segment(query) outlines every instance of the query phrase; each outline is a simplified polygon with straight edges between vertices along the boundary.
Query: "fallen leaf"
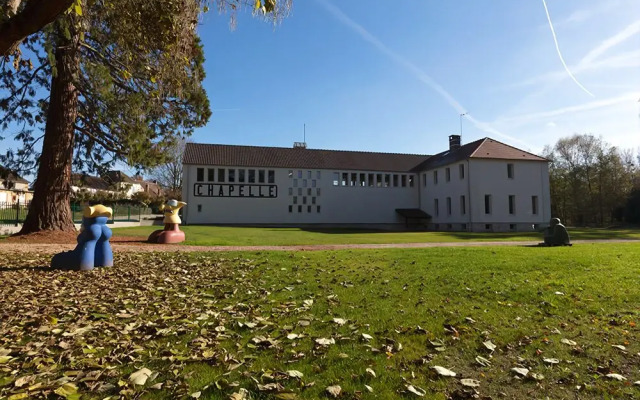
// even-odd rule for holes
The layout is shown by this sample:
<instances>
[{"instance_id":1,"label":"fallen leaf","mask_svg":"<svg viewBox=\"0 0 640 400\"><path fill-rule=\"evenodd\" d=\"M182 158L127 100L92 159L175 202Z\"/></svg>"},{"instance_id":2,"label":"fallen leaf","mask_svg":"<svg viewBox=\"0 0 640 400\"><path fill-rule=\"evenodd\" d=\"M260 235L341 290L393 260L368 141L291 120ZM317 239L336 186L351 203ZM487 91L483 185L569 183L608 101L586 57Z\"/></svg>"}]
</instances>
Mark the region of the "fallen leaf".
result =
<instances>
[{"instance_id":1,"label":"fallen leaf","mask_svg":"<svg viewBox=\"0 0 640 400\"><path fill-rule=\"evenodd\" d=\"M438 374L442 376L455 377L456 375L456 373L446 368L439 366L432 366L431 369L435 370Z\"/></svg>"},{"instance_id":2,"label":"fallen leaf","mask_svg":"<svg viewBox=\"0 0 640 400\"><path fill-rule=\"evenodd\" d=\"M626 351L626 347L622 345L612 345L612 347L616 348L623 351Z\"/></svg>"},{"instance_id":3,"label":"fallen leaf","mask_svg":"<svg viewBox=\"0 0 640 400\"><path fill-rule=\"evenodd\" d=\"M320 339L316 339L315 341L318 345L325 346L331 345L335 344L335 339L331 338L327 339L328 338L318 338Z\"/></svg>"},{"instance_id":4,"label":"fallen leaf","mask_svg":"<svg viewBox=\"0 0 640 400\"><path fill-rule=\"evenodd\" d=\"M295 370L287 370L286 373L289 377L296 378L301 378L304 376L302 372Z\"/></svg>"},{"instance_id":5,"label":"fallen leaf","mask_svg":"<svg viewBox=\"0 0 640 400\"><path fill-rule=\"evenodd\" d=\"M482 343L486 348L492 352L498 347L490 341L486 341Z\"/></svg>"},{"instance_id":6,"label":"fallen leaf","mask_svg":"<svg viewBox=\"0 0 640 400\"><path fill-rule=\"evenodd\" d=\"M362 333L362 337L365 341L369 341L373 339L374 338L370 335L365 333Z\"/></svg>"},{"instance_id":7,"label":"fallen leaf","mask_svg":"<svg viewBox=\"0 0 640 400\"><path fill-rule=\"evenodd\" d=\"M491 362L487 359L481 356L476 356L475 361L476 359L476 362L483 366L490 366L491 364Z\"/></svg>"},{"instance_id":8,"label":"fallen leaf","mask_svg":"<svg viewBox=\"0 0 640 400\"><path fill-rule=\"evenodd\" d=\"M543 361L548 364L559 364L560 360L553 358L544 358Z\"/></svg>"},{"instance_id":9,"label":"fallen leaf","mask_svg":"<svg viewBox=\"0 0 640 400\"><path fill-rule=\"evenodd\" d=\"M523 377L525 377L529 374L529 370L525 368L523 368L515 367L511 369L511 371Z\"/></svg>"},{"instance_id":10,"label":"fallen leaf","mask_svg":"<svg viewBox=\"0 0 640 400\"><path fill-rule=\"evenodd\" d=\"M374 370L370 368L367 368L366 371L368 373L375 378L376 376L376 374Z\"/></svg>"},{"instance_id":11,"label":"fallen leaf","mask_svg":"<svg viewBox=\"0 0 640 400\"><path fill-rule=\"evenodd\" d=\"M479 387L480 385L480 381L473 379L461 379L460 381L463 386L472 387Z\"/></svg>"},{"instance_id":12,"label":"fallen leaf","mask_svg":"<svg viewBox=\"0 0 640 400\"><path fill-rule=\"evenodd\" d=\"M129 376L129 381L135 385L144 385L151 375L152 371L146 368L143 368L133 373Z\"/></svg>"},{"instance_id":13,"label":"fallen leaf","mask_svg":"<svg viewBox=\"0 0 640 400\"><path fill-rule=\"evenodd\" d=\"M249 398L249 393L246 389L242 388L241 388L236 392L232 393L229 398L231 399L229 400L245 400Z\"/></svg>"},{"instance_id":14,"label":"fallen leaf","mask_svg":"<svg viewBox=\"0 0 640 400\"><path fill-rule=\"evenodd\" d=\"M418 387L414 387L413 385L406 385L407 389L409 392L414 394L420 397L424 397L426 393L426 391Z\"/></svg>"},{"instance_id":15,"label":"fallen leaf","mask_svg":"<svg viewBox=\"0 0 640 400\"><path fill-rule=\"evenodd\" d=\"M626 379L625 377L619 374L613 373L611 373L606 375L607 378L614 379L620 381L625 381Z\"/></svg>"},{"instance_id":16,"label":"fallen leaf","mask_svg":"<svg viewBox=\"0 0 640 400\"><path fill-rule=\"evenodd\" d=\"M367 390L368 391L372 393L373 393L373 388L371 386L364 384L366 385L364 385Z\"/></svg>"},{"instance_id":17,"label":"fallen leaf","mask_svg":"<svg viewBox=\"0 0 640 400\"><path fill-rule=\"evenodd\" d=\"M341 393L342 388L338 385L333 385L335 386L330 386L325 389L327 393L335 398L337 398Z\"/></svg>"},{"instance_id":18,"label":"fallen leaf","mask_svg":"<svg viewBox=\"0 0 640 400\"><path fill-rule=\"evenodd\" d=\"M564 338L562 340L561 338L561 343L563 343L571 346L575 346L578 344L575 341Z\"/></svg>"},{"instance_id":19,"label":"fallen leaf","mask_svg":"<svg viewBox=\"0 0 640 400\"><path fill-rule=\"evenodd\" d=\"M340 326L342 326L346 324L347 322L347 320L342 318L333 318L333 322Z\"/></svg>"}]
</instances>

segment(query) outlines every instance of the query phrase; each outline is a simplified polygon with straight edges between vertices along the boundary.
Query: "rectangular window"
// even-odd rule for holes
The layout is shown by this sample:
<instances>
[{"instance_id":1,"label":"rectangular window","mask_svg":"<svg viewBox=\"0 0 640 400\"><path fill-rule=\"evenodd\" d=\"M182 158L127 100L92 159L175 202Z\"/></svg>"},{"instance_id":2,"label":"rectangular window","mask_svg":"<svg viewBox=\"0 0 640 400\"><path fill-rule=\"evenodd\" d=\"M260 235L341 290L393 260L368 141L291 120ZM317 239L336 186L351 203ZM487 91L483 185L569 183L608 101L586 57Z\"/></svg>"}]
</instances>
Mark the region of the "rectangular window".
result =
<instances>
[{"instance_id":1,"label":"rectangular window","mask_svg":"<svg viewBox=\"0 0 640 400\"><path fill-rule=\"evenodd\" d=\"M307 171L307 179L311 179L312 177L312 171Z\"/></svg>"},{"instance_id":2,"label":"rectangular window","mask_svg":"<svg viewBox=\"0 0 640 400\"><path fill-rule=\"evenodd\" d=\"M293 170L289 170L288 173L289 178L292 178L293 176Z\"/></svg>"},{"instance_id":3,"label":"rectangular window","mask_svg":"<svg viewBox=\"0 0 640 400\"><path fill-rule=\"evenodd\" d=\"M251 183L255 183L256 177L255 171L254 169L250 169L249 171L248 169L248 182Z\"/></svg>"},{"instance_id":4,"label":"rectangular window","mask_svg":"<svg viewBox=\"0 0 640 400\"><path fill-rule=\"evenodd\" d=\"M293 204L297 204L297 196L294 196L293 199Z\"/></svg>"},{"instance_id":5,"label":"rectangular window","mask_svg":"<svg viewBox=\"0 0 640 400\"><path fill-rule=\"evenodd\" d=\"M368 186L370 187L374 187L374 174L370 173L368 175Z\"/></svg>"},{"instance_id":6,"label":"rectangular window","mask_svg":"<svg viewBox=\"0 0 640 400\"><path fill-rule=\"evenodd\" d=\"M538 196L532 196L532 213L533 215L537 215L538 213Z\"/></svg>"},{"instance_id":7,"label":"rectangular window","mask_svg":"<svg viewBox=\"0 0 640 400\"><path fill-rule=\"evenodd\" d=\"M292 213L293 211L293 206L291 205L289 205L288 208L289 213Z\"/></svg>"},{"instance_id":8,"label":"rectangular window","mask_svg":"<svg viewBox=\"0 0 640 400\"><path fill-rule=\"evenodd\" d=\"M510 230L512 231L516 231L517 225L515 224L510 224Z\"/></svg>"},{"instance_id":9,"label":"rectangular window","mask_svg":"<svg viewBox=\"0 0 640 400\"><path fill-rule=\"evenodd\" d=\"M390 174L385 174L384 179L384 187L390 187L390 181L391 177Z\"/></svg>"},{"instance_id":10,"label":"rectangular window","mask_svg":"<svg viewBox=\"0 0 640 400\"><path fill-rule=\"evenodd\" d=\"M320 205L318 205L317 208L317 213L320 213L321 209Z\"/></svg>"},{"instance_id":11,"label":"rectangular window","mask_svg":"<svg viewBox=\"0 0 640 400\"><path fill-rule=\"evenodd\" d=\"M436 170L434 171L433 172L433 179L434 185L437 184L438 184L438 171Z\"/></svg>"},{"instance_id":12,"label":"rectangular window","mask_svg":"<svg viewBox=\"0 0 640 400\"><path fill-rule=\"evenodd\" d=\"M201 182L204 181L204 168L197 168L197 181Z\"/></svg>"},{"instance_id":13,"label":"rectangular window","mask_svg":"<svg viewBox=\"0 0 640 400\"><path fill-rule=\"evenodd\" d=\"M350 186L354 187L358 185L357 173L351 173Z\"/></svg>"},{"instance_id":14,"label":"rectangular window","mask_svg":"<svg viewBox=\"0 0 640 400\"><path fill-rule=\"evenodd\" d=\"M509 179L514 179L514 164L507 164L507 174Z\"/></svg>"},{"instance_id":15,"label":"rectangular window","mask_svg":"<svg viewBox=\"0 0 640 400\"><path fill-rule=\"evenodd\" d=\"M409 175L408 177L409 187L414 187L414 177L413 175Z\"/></svg>"},{"instance_id":16,"label":"rectangular window","mask_svg":"<svg viewBox=\"0 0 640 400\"><path fill-rule=\"evenodd\" d=\"M245 169L239 169L238 172L238 182L243 183L245 182Z\"/></svg>"},{"instance_id":17,"label":"rectangular window","mask_svg":"<svg viewBox=\"0 0 640 400\"><path fill-rule=\"evenodd\" d=\"M288 191L289 191L289 195L293 195L293 188L290 187Z\"/></svg>"},{"instance_id":18,"label":"rectangular window","mask_svg":"<svg viewBox=\"0 0 640 400\"><path fill-rule=\"evenodd\" d=\"M383 182L382 181L382 174L376 174L376 187L382 187Z\"/></svg>"},{"instance_id":19,"label":"rectangular window","mask_svg":"<svg viewBox=\"0 0 640 400\"><path fill-rule=\"evenodd\" d=\"M464 164L459 164L459 173L460 179L464 179L465 177L465 168Z\"/></svg>"},{"instance_id":20,"label":"rectangular window","mask_svg":"<svg viewBox=\"0 0 640 400\"><path fill-rule=\"evenodd\" d=\"M447 213L449 215L453 214L452 213L452 206L451 197L447 197L446 199Z\"/></svg>"},{"instance_id":21,"label":"rectangular window","mask_svg":"<svg viewBox=\"0 0 640 400\"><path fill-rule=\"evenodd\" d=\"M229 169L228 182L231 183L235 183L235 169Z\"/></svg>"},{"instance_id":22,"label":"rectangular window","mask_svg":"<svg viewBox=\"0 0 640 400\"><path fill-rule=\"evenodd\" d=\"M448 166L445 170L445 178L446 182L449 182L451 177L451 174L450 169Z\"/></svg>"},{"instance_id":23,"label":"rectangular window","mask_svg":"<svg viewBox=\"0 0 640 400\"><path fill-rule=\"evenodd\" d=\"M317 184L317 181L314 179L312 179L312 187L313 187L315 188Z\"/></svg>"},{"instance_id":24,"label":"rectangular window","mask_svg":"<svg viewBox=\"0 0 640 400\"><path fill-rule=\"evenodd\" d=\"M268 183L272 184L275 183L275 171L273 170L269 170L268 173Z\"/></svg>"},{"instance_id":25,"label":"rectangular window","mask_svg":"<svg viewBox=\"0 0 640 400\"><path fill-rule=\"evenodd\" d=\"M202 211L202 206L203 205L199 204L197 206L197 211L200 212Z\"/></svg>"},{"instance_id":26,"label":"rectangular window","mask_svg":"<svg viewBox=\"0 0 640 400\"><path fill-rule=\"evenodd\" d=\"M515 199L515 195L509 195L508 199L509 213L510 214L515 214L516 212L515 207L516 209Z\"/></svg>"},{"instance_id":27,"label":"rectangular window","mask_svg":"<svg viewBox=\"0 0 640 400\"><path fill-rule=\"evenodd\" d=\"M349 174L347 173L342 173L341 186L347 186L349 179Z\"/></svg>"},{"instance_id":28,"label":"rectangular window","mask_svg":"<svg viewBox=\"0 0 640 400\"><path fill-rule=\"evenodd\" d=\"M401 185L402 187L406 187L407 185L407 176L405 175L401 175Z\"/></svg>"},{"instance_id":29,"label":"rectangular window","mask_svg":"<svg viewBox=\"0 0 640 400\"><path fill-rule=\"evenodd\" d=\"M307 197L305 196L303 196L302 200L304 201L301 203L306 205L307 203Z\"/></svg>"},{"instance_id":30,"label":"rectangular window","mask_svg":"<svg viewBox=\"0 0 640 400\"><path fill-rule=\"evenodd\" d=\"M316 197L311 197L312 201L312 204L315 205L316 203Z\"/></svg>"},{"instance_id":31,"label":"rectangular window","mask_svg":"<svg viewBox=\"0 0 640 400\"><path fill-rule=\"evenodd\" d=\"M308 205L310 206L307 206L307 212L309 213L313 212L310 210L312 210L312 206Z\"/></svg>"},{"instance_id":32,"label":"rectangular window","mask_svg":"<svg viewBox=\"0 0 640 400\"><path fill-rule=\"evenodd\" d=\"M461 229L463 230L467 230L467 225L468 224L464 223L462 224L461 225Z\"/></svg>"},{"instance_id":33,"label":"rectangular window","mask_svg":"<svg viewBox=\"0 0 640 400\"><path fill-rule=\"evenodd\" d=\"M491 195L485 195L484 199L485 213L486 214L491 214Z\"/></svg>"},{"instance_id":34,"label":"rectangular window","mask_svg":"<svg viewBox=\"0 0 640 400\"><path fill-rule=\"evenodd\" d=\"M339 174L338 172L334 172L333 175L333 186L339 186Z\"/></svg>"},{"instance_id":35,"label":"rectangular window","mask_svg":"<svg viewBox=\"0 0 640 400\"><path fill-rule=\"evenodd\" d=\"M321 188L317 188L316 190L317 194L315 195L320 196L321 192Z\"/></svg>"},{"instance_id":36,"label":"rectangular window","mask_svg":"<svg viewBox=\"0 0 640 400\"><path fill-rule=\"evenodd\" d=\"M298 208L298 213L302 213L302 205L299 205Z\"/></svg>"},{"instance_id":37,"label":"rectangular window","mask_svg":"<svg viewBox=\"0 0 640 400\"><path fill-rule=\"evenodd\" d=\"M438 199L434 199L434 212L435 216L438 216L439 214L439 201Z\"/></svg>"},{"instance_id":38,"label":"rectangular window","mask_svg":"<svg viewBox=\"0 0 640 400\"><path fill-rule=\"evenodd\" d=\"M466 198L463 194L461 197L460 195L460 210L462 215L465 215L466 213Z\"/></svg>"},{"instance_id":39,"label":"rectangular window","mask_svg":"<svg viewBox=\"0 0 640 400\"><path fill-rule=\"evenodd\" d=\"M317 175L316 179L319 179L317 180L321 179L321 171L317 171Z\"/></svg>"},{"instance_id":40,"label":"rectangular window","mask_svg":"<svg viewBox=\"0 0 640 400\"><path fill-rule=\"evenodd\" d=\"M207 179L209 182L213 182L215 179L215 169L211 168L210 167L207 171Z\"/></svg>"},{"instance_id":41,"label":"rectangular window","mask_svg":"<svg viewBox=\"0 0 640 400\"><path fill-rule=\"evenodd\" d=\"M398 176L399 175L395 174L393 176L393 187L398 187Z\"/></svg>"},{"instance_id":42,"label":"rectangular window","mask_svg":"<svg viewBox=\"0 0 640 400\"><path fill-rule=\"evenodd\" d=\"M303 187L307 187L308 183L307 179L303 179Z\"/></svg>"},{"instance_id":43,"label":"rectangular window","mask_svg":"<svg viewBox=\"0 0 640 400\"><path fill-rule=\"evenodd\" d=\"M297 172L297 176L298 178L302 178L303 173L302 170L298 170Z\"/></svg>"},{"instance_id":44,"label":"rectangular window","mask_svg":"<svg viewBox=\"0 0 640 400\"><path fill-rule=\"evenodd\" d=\"M492 224L485 224L485 230L489 230L488 231L492 230Z\"/></svg>"},{"instance_id":45,"label":"rectangular window","mask_svg":"<svg viewBox=\"0 0 640 400\"><path fill-rule=\"evenodd\" d=\"M313 189L309 188L307 190L307 195L311 196L312 194L312 190Z\"/></svg>"},{"instance_id":46,"label":"rectangular window","mask_svg":"<svg viewBox=\"0 0 640 400\"><path fill-rule=\"evenodd\" d=\"M366 185L366 174L362 173L360 173L359 178L360 176L359 183L360 181L360 186L365 187Z\"/></svg>"},{"instance_id":47,"label":"rectangular window","mask_svg":"<svg viewBox=\"0 0 640 400\"><path fill-rule=\"evenodd\" d=\"M218 171L218 182L220 183L224 183L225 181L225 169L223 168L219 168Z\"/></svg>"},{"instance_id":48,"label":"rectangular window","mask_svg":"<svg viewBox=\"0 0 640 400\"><path fill-rule=\"evenodd\" d=\"M259 170L258 173L258 183L265 183L265 171L263 170Z\"/></svg>"}]
</instances>

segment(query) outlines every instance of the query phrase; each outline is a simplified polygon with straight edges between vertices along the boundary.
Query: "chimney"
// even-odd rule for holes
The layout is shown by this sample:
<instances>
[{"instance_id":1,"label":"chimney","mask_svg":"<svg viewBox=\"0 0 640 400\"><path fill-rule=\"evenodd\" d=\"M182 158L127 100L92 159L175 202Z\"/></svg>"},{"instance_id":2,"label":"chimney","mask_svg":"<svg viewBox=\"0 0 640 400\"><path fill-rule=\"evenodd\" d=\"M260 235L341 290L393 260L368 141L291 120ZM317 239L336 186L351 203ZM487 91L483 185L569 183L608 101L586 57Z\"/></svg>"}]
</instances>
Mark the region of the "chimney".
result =
<instances>
[{"instance_id":1,"label":"chimney","mask_svg":"<svg viewBox=\"0 0 640 400\"><path fill-rule=\"evenodd\" d=\"M450 151L457 149L461 147L461 136L459 135L450 135L449 138L449 147Z\"/></svg>"}]
</instances>

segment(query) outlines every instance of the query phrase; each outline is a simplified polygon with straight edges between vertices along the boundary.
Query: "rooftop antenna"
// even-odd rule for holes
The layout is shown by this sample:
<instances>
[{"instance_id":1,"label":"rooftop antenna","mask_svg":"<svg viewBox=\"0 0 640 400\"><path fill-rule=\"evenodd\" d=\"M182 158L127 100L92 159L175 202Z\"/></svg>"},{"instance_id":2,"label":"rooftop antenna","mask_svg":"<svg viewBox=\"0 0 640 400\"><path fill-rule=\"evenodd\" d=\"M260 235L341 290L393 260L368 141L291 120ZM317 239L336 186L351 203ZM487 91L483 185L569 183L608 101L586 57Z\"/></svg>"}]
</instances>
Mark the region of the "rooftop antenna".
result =
<instances>
[{"instance_id":1,"label":"rooftop antenna","mask_svg":"<svg viewBox=\"0 0 640 400\"><path fill-rule=\"evenodd\" d=\"M294 142L294 148L301 148L305 149L307 148L306 139L306 122L303 126L303 142Z\"/></svg>"},{"instance_id":2,"label":"rooftop antenna","mask_svg":"<svg viewBox=\"0 0 640 400\"><path fill-rule=\"evenodd\" d=\"M304 123L303 126L303 142L306 143L306 123Z\"/></svg>"},{"instance_id":3,"label":"rooftop antenna","mask_svg":"<svg viewBox=\"0 0 640 400\"><path fill-rule=\"evenodd\" d=\"M459 115L460 117L460 136L462 136L462 118L468 114L468 112L464 112Z\"/></svg>"}]
</instances>

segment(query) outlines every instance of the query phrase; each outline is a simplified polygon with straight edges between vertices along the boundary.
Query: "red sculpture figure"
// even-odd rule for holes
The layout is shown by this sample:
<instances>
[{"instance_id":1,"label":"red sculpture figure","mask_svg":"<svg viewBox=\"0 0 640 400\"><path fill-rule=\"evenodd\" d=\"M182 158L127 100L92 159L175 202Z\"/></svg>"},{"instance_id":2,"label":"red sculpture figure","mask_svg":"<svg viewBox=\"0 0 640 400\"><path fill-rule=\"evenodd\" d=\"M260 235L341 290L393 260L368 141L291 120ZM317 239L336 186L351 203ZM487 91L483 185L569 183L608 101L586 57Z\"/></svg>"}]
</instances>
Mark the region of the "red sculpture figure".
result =
<instances>
[{"instance_id":1,"label":"red sculpture figure","mask_svg":"<svg viewBox=\"0 0 640 400\"><path fill-rule=\"evenodd\" d=\"M169 200L159 208L164 212L164 229L155 231L149 236L148 241L152 243L167 244L179 243L185 240L185 233L178 228L181 223L182 222L177 212L187 203L171 199L173 200Z\"/></svg>"}]
</instances>

